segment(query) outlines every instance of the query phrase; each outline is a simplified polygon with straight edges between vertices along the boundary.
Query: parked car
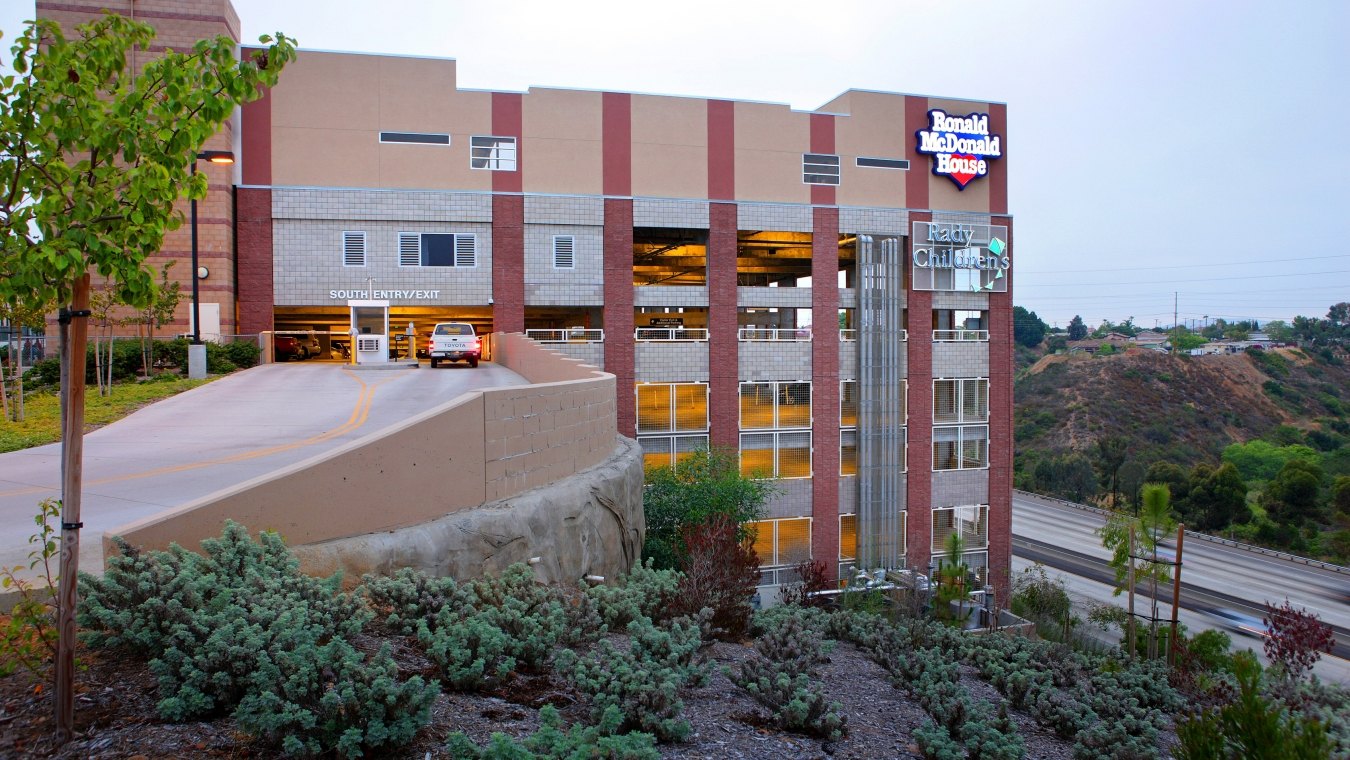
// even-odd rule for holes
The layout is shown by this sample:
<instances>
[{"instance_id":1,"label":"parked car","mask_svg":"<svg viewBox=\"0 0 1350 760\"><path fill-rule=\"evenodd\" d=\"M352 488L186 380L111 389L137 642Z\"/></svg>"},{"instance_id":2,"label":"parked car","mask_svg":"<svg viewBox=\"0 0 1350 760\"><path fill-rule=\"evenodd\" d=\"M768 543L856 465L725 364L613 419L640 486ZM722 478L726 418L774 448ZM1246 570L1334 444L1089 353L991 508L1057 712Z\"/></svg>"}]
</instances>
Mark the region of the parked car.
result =
<instances>
[{"instance_id":1,"label":"parked car","mask_svg":"<svg viewBox=\"0 0 1350 760\"><path fill-rule=\"evenodd\" d=\"M321 352L320 344L315 334L311 333L306 335L298 336L300 346L304 355L302 358L310 358L319 356Z\"/></svg>"},{"instance_id":2,"label":"parked car","mask_svg":"<svg viewBox=\"0 0 1350 760\"><path fill-rule=\"evenodd\" d=\"M436 324L432 331L431 337L428 343L427 351L431 367L436 369L441 361L467 361L470 367L477 367L481 356L481 344L472 325L468 323L448 322Z\"/></svg>"},{"instance_id":3,"label":"parked car","mask_svg":"<svg viewBox=\"0 0 1350 760\"><path fill-rule=\"evenodd\" d=\"M282 361L301 360L307 357L307 352L295 336L285 335L274 336L274 361Z\"/></svg>"}]
</instances>

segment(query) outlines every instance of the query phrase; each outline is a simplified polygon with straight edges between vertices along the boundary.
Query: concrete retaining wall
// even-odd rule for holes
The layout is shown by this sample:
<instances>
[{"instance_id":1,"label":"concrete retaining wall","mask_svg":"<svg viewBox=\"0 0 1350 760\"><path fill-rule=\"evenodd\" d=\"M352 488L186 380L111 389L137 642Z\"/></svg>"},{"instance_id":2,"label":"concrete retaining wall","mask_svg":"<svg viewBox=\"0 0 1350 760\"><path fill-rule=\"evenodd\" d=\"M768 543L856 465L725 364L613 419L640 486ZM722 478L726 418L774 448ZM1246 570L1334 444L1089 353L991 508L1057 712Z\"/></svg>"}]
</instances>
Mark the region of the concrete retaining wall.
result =
<instances>
[{"instance_id":1,"label":"concrete retaining wall","mask_svg":"<svg viewBox=\"0 0 1350 760\"><path fill-rule=\"evenodd\" d=\"M112 532L136 546L160 550L172 543L195 549L203 538L219 535L225 520L230 518L255 530L276 530L294 547L419 526L472 510L500 511L520 494L572 478L626 452L617 435L614 376L551 351L518 334L495 334L496 361L528 379L529 385L493 388L467 393L406 422L327 453L189 503L169 513L133 523ZM602 490L608 500L621 500L627 524L642 533L639 460L636 490ZM454 472L458 487L450 492L444 488L446 472ZM559 536L557 551L564 554L584 548L563 546ZM631 477L621 466L612 473L621 480ZM509 515L500 515L494 526L515 520ZM580 505L558 504L558 510L581 509ZM105 540L105 555L114 550Z\"/></svg>"}]
</instances>

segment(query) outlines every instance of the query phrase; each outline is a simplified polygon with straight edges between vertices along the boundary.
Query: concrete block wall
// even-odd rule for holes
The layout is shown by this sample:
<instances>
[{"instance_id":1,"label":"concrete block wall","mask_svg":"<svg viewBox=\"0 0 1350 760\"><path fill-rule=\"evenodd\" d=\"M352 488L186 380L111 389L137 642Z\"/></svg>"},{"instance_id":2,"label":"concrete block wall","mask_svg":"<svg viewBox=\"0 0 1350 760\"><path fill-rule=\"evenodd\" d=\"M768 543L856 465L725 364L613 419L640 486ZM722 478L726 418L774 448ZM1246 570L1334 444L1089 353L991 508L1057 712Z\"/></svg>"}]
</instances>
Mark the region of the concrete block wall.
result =
<instances>
[{"instance_id":1,"label":"concrete block wall","mask_svg":"<svg viewBox=\"0 0 1350 760\"><path fill-rule=\"evenodd\" d=\"M933 344L933 378L971 378L988 377L989 367L989 343L985 341L959 341L955 342L938 342Z\"/></svg>"},{"instance_id":2,"label":"concrete block wall","mask_svg":"<svg viewBox=\"0 0 1350 760\"><path fill-rule=\"evenodd\" d=\"M812 288L780 287L748 287L742 286L737 288L737 301L738 307L810 308L812 304Z\"/></svg>"},{"instance_id":3,"label":"concrete block wall","mask_svg":"<svg viewBox=\"0 0 1350 760\"><path fill-rule=\"evenodd\" d=\"M749 203L738 204L738 226L740 230L770 231L813 232L812 206L800 205Z\"/></svg>"},{"instance_id":4,"label":"concrete block wall","mask_svg":"<svg viewBox=\"0 0 1350 760\"><path fill-rule=\"evenodd\" d=\"M492 295L492 229L490 224L478 222L383 221L318 217L305 219L274 219L273 224L273 274L275 303L279 306L326 304L343 306L347 299L330 299L330 290L365 290L370 276L376 290L440 290L440 296L426 303L445 303L448 296L463 305L485 303ZM476 267L405 267L398 264L398 237L401 232L428 233L464 233L477 235ZM366 239L366 267L343 266L342 231L364 231Z\"/></svg>"},{"instance_id":5,"label":"concrete block wall","mask_svg":"<svg viewBox=\"0 0 1350 760\"><path fill-rule=\"evenodd\" d=\"M708 290L706 286L637 286L632 288L634 294L633 303L635 307L708 307Z\"/></svg>"},{"instance_id":6,"label":"concrete block wall","mask_svg":"<svg viewBox=\"0 0 1350 760\"><path fill-rule=\"evenodd\" d=\"M273 194L273 216L278 219L327 219L350 220L492 222L492 195L487 193L355 189L347 190L292 188L275 188Z\"/></svg>"},{"instance_id":7,"label":"concrete block wall","mask_svg":"<svg viewBox=\"0 0 1350 760\"><path fill-rule=\"evenodd\" d=\"M532 223L526 222L525 229L524 272L525 304L535 306L603 306L603 225L589 225L549 223ZM571 235L574 240L574 269L555 269L553 238L559 235Z\"/></svg>"},{"instance_id":8,"label":"concrete block wall","mask_svg":"<svg viewBox=\"0 0 1350 760\"><path fill-rule=\"evenodd\" d=\"M931 504L934 509L955 506L989 504L988 472L985 468L975 470L949 470L932 472L932 491Z\"/></svg>"},{"instance_id":9,"label":"concrete block wall","mask_svg":"<svg viewBox=\"0 0 1350 760\"><path fill-rule=\"evenodd\" d=\"M636 382L709 382L709 342L654 341L637 343L635 347Z\"/></svg>"},{"instance_id":10,"label":"concrete block wall","mask_svg":"<svg viewBox=\"0 0 1350 760\"><path fill-rule=\"evenodd\" d=\"M710 225L709 220L709 203L705 201L643 198L638 198L633 200L634 227L656 227L698 229L708 229Z\"/></svg>"},{"instance_id":11,"label":"concrete block wall","mask_svg":"<svg viewBox=\"0 0 1350 760\"><path fill-rule=\"evenodd\" d=\"M744 382L789 381L807 381L812 380L811 341L794 342L780 341L757 342L747 341L739 344L739 380ZM814 410L818 415L820 410Z\"/></svg>"},{"instance_id":12,"label":"concrete block wall","mask_svg":"<svg viewBox=\"0 0 1350 760\"><path fill-rule=\"evenodd\" d=\"M604 367L604 343L550 343L543 345L548 349L570 358L574 359L596 367Z\"/></svg>"},{"instance_id":13,"label":"concrete block wall","mask_svg":"<svg viewBox=\"0 0 1350 760\"><path fill-rule=\"evenodd\" d=\"M910 235L908 210L870 208L840 208L840 231L845 234L902 235Z\"/></svg>"},{"instance_id":14,"label":"concrete block wall","mask_svg":"<svg viewBox=\"0 0 1350 760\"><path fill-rule=\"evenodd\" d=\"M812 478L793 478L791 479L779 479L772 481L775 492L766 503L766 519L801 517L811 517L813 513L812 498Z\"/></svg>"}]
</instances>

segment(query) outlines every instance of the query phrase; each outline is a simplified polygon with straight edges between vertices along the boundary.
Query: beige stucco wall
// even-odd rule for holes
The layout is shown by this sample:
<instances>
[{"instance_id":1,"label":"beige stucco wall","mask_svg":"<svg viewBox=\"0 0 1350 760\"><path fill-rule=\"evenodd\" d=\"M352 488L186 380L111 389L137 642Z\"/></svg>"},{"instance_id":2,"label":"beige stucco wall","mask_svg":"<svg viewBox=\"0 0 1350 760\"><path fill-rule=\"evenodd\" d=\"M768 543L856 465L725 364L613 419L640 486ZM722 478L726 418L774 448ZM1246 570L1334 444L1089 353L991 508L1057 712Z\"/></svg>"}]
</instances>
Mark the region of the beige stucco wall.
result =
<instances>
[{"instance_id":1,"label":"beige stucco wall","mask_svg":"<svg viewBox=\"0 0 1350 760\"><path fill-rule=\"evenodd\" d=\"M802 182L802 154L810 151L810 114L794 112L784 105L742 102L736 102L734 107L735 131L735 177L736 199L792 203L810 203L810 187Z\"/></svg>"},{"instance_id":2,"label":"beige stucco wall","mask_svg":"<svg viewBox=\"0 0 1350 760\"><path fill-rule=\"evenodd\" d=\"M632 195L639 196L678 198L705 198L708 190L707 121L708 103L702 99L634 95L631 100L632 161L631 165Z\"/></svg>"},{"instance_id":3,"label":"beige stucco wall","mask_svg":"<svg viewBox=\"0 0 1350 760\"><path fill-rule=\"evenodd\" d=\"M454 60L301 51L274 88L271 99L273 183L279 185L490 190L492 173L469 169L469 136L491 134L491 93L457 91ZM380 144L379 131L450 133L451 145Z\"/></svg>"},{"instance_id":4,"label":"beige stucco wall","mask_svg":"<svg viewBox=\"0 0 1350 760\"><path fill-rule=\"evenodd\" d=\"M535 88L522 97L522 138L520 149L524 188L527 192L599 195L602 191L602 93L596 92Z\"/></svg>"},{"instance_id":5,"label":"beige stucco wall","mask_svg":"<svg viewBox=\"0 0 1350 760\"><path fill-rule=\"evenodd\" d=\"M856 167L856 158L860 156L882 158L905 159L908 146L915 140L913 133L905 129L904 120L905 98L897 95L867 92L850 92L847 99L850 115L837 117L835 121L836 152L841 156L841 180L836 197L839 204L845 206L884 207L905 207L905 180L911 171L928 171L927 167L912 166L908 171L900 170Z\"/></svg>"},{"instance_id":6,"label":"beige stucco wall","mask_svg":"<svg viewBox=\"0 0 1350 760\"><path fill-rule=\"evenodd\" d=\"M519 334L494 334L495 360L530 380L530 385L486 389L461 395L408 421L325 454L197 500L167 514L130 524L111 532L138 546L163 550L172 542L194 548L204 538L218 535L227 517L257 530L276 530L293 546L416 525L511 496L595 466L613 453L617 436L614 376L550 351ZM446 489L447 473L453 473L455 488ZM115 550L105 544L105 557Z\"/></svg>"}]
</instances>

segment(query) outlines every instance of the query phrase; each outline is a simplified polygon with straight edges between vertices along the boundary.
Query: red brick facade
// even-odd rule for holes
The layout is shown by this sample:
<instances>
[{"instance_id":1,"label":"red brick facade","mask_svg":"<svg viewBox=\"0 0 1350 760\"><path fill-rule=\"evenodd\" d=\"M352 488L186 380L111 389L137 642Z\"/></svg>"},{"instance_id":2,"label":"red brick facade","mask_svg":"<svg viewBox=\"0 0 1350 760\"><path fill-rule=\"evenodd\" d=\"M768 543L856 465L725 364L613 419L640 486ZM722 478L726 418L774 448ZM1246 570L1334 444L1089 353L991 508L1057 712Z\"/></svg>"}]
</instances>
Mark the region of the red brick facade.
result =
<instances>
[{"instance_id":1,"label":"red brick facade","mask_svg":"<svg viewBox=\"0 0 1350 760\"><path fill-rule=\"evenodd\" d=\"M812 557L824 563L828 578L837 577L839 548L840 440L839 359L838 324L839 290L836 285L839 268L839 211L834 208L814 208L813 213L812 258L812 410L812 498L813 510L812 533Z\"/></svg>"},{"instance_id":2,"label":"red brick facade","mask_svg":"<svg viewBox=\"0 0 1350 760\"><path fill-rule=\"evenodd\" d=\"M604 227L603 236L604 300L603 315L605 335L605 370L616 376L618 434L636 437L635 364L635 344L632 338L635 328L633 273L633 204L632 200L606 199L604 203Z\"/></svg>"},{"instance_id":3,"label":"red brick facade","mask_svg":"<svg viewBox=\"0 0 1350 760\"><path fill-rule=\"evenodd\" d=\"M1013 431L1013 335L1012 270L1008 272L1007 292L990 293L989 378L990 383L989 398L990 417L989 426L989 564L998 604L1007 607L1010 589L1012 486L1014 445ZM1012 219L1008 217L993 217L993 224L1007 226L1010 249L1012 240Z\"/></svg>"},{"instance_id":4,"label":"red brick facade","mask_svg":"<svg viewBox=\"0 0 1350 760\"><path fill-rule=\"evenodd\" d=\"M237 278L239 286L239 331L244 334L253 334L273 329L274 289L272 209L272 189L240 187L236 191L236 244Z\"/></svg>"},{"instance_id":5,"label":"red brick facade","mask_svg":"<svg viewBox=\"0 0 1350 760\"><path fill-rule=\"evenodd\" d=\"M735 203L711 203L709 208L708 278L709 326L709 408L710 442L712 446L739 449L739 353L736 261L738 246L738 209Z\"/></svg>"},{"instance_id":6,"label":"red brick facade","mask_svg":"<svg viewBox=\"0 0 1350 760\"><path fill-rule=\"evenodd\" d=\"M524 196L513 195L493 195L492 238L492 283L494 303L492 307L494 330L504 332L523 332L525 328L524 315L524 267ZM510 172L493 172L499 174Z\"/></svg>"},{"instance_id":7,"label":"red brick facade","mask_svg":"<svg viewBox=\"0 0 1350 760\"><path fill-rule=\"evenodd\" d=\"M910 567L926 574L931 557L932 507L932 404L933 398L932 377L933 345L931 341L933 296L931 292L914 290L912 280L906 277L908 322L907 361L907 411L906 561ZM911 222L931 221L931 213L911 213ZM907 238L906 258L912 256L913 240Z\"/></svg>"}]
</instances>

